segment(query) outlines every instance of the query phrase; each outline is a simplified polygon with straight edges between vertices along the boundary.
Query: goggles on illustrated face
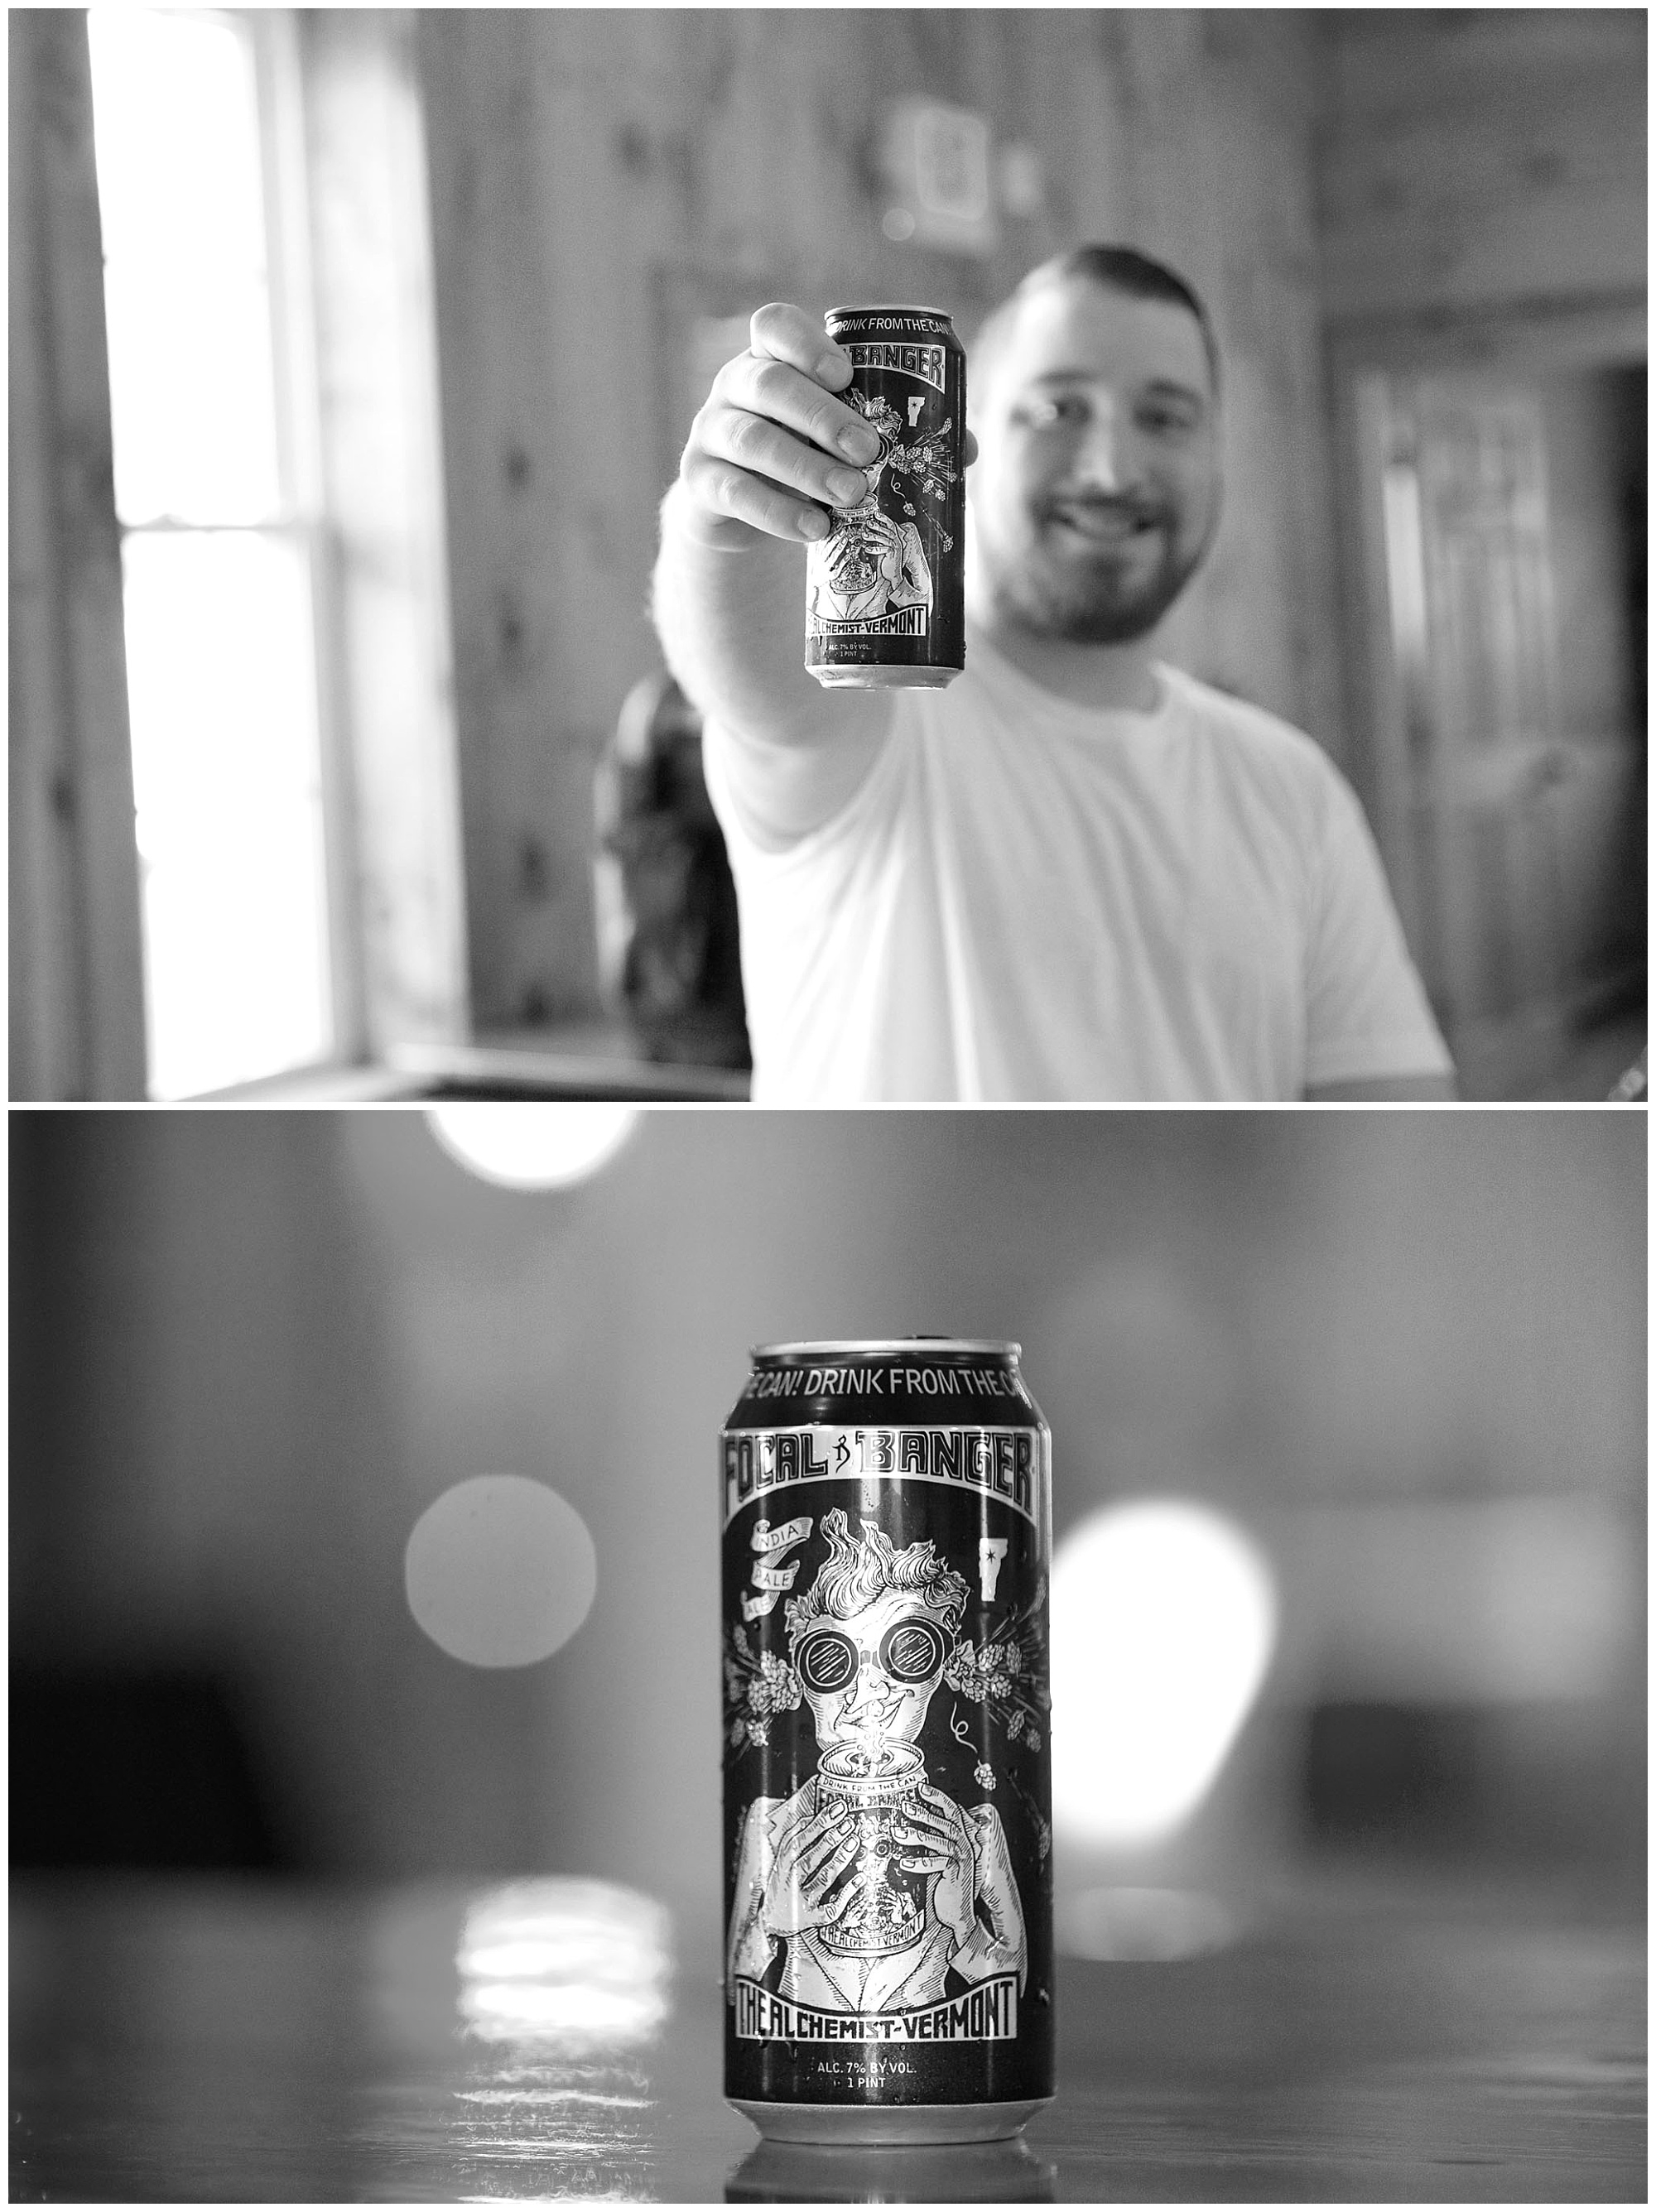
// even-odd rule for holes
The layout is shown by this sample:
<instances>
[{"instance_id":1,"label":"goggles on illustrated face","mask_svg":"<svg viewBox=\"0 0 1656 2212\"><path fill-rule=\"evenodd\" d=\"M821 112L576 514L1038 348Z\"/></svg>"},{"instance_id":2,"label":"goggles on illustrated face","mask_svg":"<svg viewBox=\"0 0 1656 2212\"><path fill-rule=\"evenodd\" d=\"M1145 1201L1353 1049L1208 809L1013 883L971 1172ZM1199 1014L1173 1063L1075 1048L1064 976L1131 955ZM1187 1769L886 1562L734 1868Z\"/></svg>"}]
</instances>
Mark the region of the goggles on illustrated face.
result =
<instances>
[{"instance_id":1,"label":"goggles on illustrated face","mask_svg":"<svg viewBox=\"0 0 1656 2212\"><path fill-rule=\"evenodd\" d=\"M883 1635L874 1656L880 1669L893 1682L914 1686L941 1675L951 1646L942 1630L929 1620L913 1618L895 1622ZM808 1630L794 1652L794 1665L806 1688L821 1696L847 1689L854 1681L862 1663L863 1648L843 1629L826 1626Z\"/></svg>"}]
</instances>

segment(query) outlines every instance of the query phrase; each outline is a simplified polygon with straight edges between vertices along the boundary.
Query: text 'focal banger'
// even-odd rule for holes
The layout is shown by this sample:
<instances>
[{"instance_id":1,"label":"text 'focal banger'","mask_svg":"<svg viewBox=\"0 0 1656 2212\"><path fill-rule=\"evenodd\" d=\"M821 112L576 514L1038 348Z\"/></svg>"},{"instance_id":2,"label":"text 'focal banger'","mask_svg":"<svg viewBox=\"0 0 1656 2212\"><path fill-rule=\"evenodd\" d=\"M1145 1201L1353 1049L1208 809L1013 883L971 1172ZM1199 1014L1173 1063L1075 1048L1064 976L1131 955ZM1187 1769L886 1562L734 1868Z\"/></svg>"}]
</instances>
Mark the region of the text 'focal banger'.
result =
<instances>
[{"instance_id":1,"label":"text 'focal banger'","mask_svg":"<svg viewBox=\"0 0 1656 2212\"><path fill-rule=\"evenodd\" d=\"M858 1480L874 1486L882 1480L935 1482L962 1486L1004 1501L1039 1527L1044 1502L1038 1494L1040 1467L1037 1435L1027 1429L811 1426L725 1433L722 1442L726 1523L754 1498L800 1484L828 1480Z\"/></svg>"}]
</instances>

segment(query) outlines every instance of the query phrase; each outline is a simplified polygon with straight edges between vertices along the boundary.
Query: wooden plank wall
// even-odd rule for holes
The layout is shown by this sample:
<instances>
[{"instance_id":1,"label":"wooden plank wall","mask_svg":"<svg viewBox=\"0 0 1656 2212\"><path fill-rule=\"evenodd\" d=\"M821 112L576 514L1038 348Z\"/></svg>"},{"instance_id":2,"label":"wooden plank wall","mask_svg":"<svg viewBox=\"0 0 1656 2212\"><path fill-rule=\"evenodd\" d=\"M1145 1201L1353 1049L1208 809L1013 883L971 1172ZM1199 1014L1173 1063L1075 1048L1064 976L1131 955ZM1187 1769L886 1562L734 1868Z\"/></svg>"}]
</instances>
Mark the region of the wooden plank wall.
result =
<instances>
[{"instance_id":1,"label":"wooden plank wall","mask_svg":"<svg viewBox=\"0 0 1656 2212\"><path fill-rule=\"evenodd\" d=\"M588 1012L594 1001L589 861L592 767L630 684L658 660L644 606L656 511L693 407L671 355L689 312L743 313L777 295L822 304L847 292L939 301L967 328L1032 264L1087 238L1129 239L1172 259L1209 297L1227 352L1228 514L1212 562L1174 625L1173 658L1303 724L1341 751L1312 190L1315 40L1311 19L1276 11L454 11L419 17L430 150L474 1017L485 1028ZM977 260L889 243L876 149L891 103L915 94L971 106L989 118L997 143L1032 147L1045 170L1045 207L1033 217L1003 217L995 252Z\"/></svg>"},{"instance_id":2,"label":"wooden plank wall","mask_svg":"<svg viewBox=\"0 0 1656 2212\"><path fill-rule=\"evenodd\" d=\"M139 901L126 703L119 545L113 498L99 220L92 150L89 69L82 13L18 11L9 16L9 1093L14 1099L141 1099L146 1094Z\"/></svg>"},{"instance_id":3,"label":"wooden plank wall","mask_svg":"<svg viewBox=\"0 0 1656 2212\"><path fill-rule=\"evenodd\" d=\"M1320 19L1317 195L1325 310L1331 321L1482 310L1510 304L1642 294L1647 282L1647 17L1644 9L1426 10L1324 11Z\"/></svg>"}]
</instances>

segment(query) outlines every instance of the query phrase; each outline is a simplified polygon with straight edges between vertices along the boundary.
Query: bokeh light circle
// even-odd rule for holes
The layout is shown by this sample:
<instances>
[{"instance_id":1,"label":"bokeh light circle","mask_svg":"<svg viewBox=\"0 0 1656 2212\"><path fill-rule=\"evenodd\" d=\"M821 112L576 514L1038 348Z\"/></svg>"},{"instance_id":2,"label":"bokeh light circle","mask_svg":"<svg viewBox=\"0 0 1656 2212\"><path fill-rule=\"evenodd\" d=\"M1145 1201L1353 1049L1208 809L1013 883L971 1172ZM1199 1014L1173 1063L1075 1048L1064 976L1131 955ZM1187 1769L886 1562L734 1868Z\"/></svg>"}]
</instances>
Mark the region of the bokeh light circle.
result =
<instances>
[{"instance_id":1,"label":"bokeh light circle","mask_svg":"<svg viewBox=\"0 0 1656 2212\"><path fill-rule=\"evenodd\" d=\"M427 1123L440 1146L470 1172L494 1183L519 1189L564 1188L597 1173L623 1146L638 1122L638 1109L628 1105L599 1103L545 1104L492 1103L459 1104L427 1109Z\"/></svg>"},{"instance_id":2,"label":"bokeh light circle","mask_svg":"<svg viewBox=\"0 0 1656 2212\"><path fill-rule=\"evenodd\" d=\"M1171 1833L1192 1813L1214 1782L1258 1694L1276 1641L1277 1598L1272 1568L1249 1535L1227 1516L1197 1501L1156 1497L1102 1508L1076 1525L1056 1547L1050 1584L1052 1692L1058 1723L1052 1731L1054 1821L1062 1837L1088 1844L1137 1846Z\"/></svg>"},{"instance_id":3,"label":"bokeh light circle","mask_svg":"<svg viewBox=\"0 0 1656 2212\"><path fill-rule=\"evenodd\" d=\"M422 1514L407 1540L404 1579L410 1608L419 1627L451 1657L479 1668L513 1668L533 1664L551 1656L576 1632L590 1609L597 1585L596 1554L587 1525L574 1507L548 1486L514 1474L490 1474L464 1480L446 1492Z\"/></svg>"}]
</instances>

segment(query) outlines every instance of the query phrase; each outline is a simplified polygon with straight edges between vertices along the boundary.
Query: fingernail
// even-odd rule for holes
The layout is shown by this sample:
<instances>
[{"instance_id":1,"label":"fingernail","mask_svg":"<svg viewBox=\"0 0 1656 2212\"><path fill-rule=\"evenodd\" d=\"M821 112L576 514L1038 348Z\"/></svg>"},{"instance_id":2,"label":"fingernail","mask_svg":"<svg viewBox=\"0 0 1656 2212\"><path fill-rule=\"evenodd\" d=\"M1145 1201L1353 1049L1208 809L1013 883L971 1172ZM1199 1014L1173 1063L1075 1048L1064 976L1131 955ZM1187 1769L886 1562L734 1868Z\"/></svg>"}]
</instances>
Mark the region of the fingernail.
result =
<instances>
[{"instance_id":1,"label":"fingernail","mask_svg":"<svg viewBox=\"0 0 1656 2212\"><path fill-rule=\"evenodd\" d=\"M815 371L819 380L831 380L837 383L840 380L841 372L849 369L850 366L848 357L841 352L826 352L819 359Z\"/></svg>"},{"instance_id":2,"label":"fingernail","mask_svg":"<svg viewBox=\"0 0 1656 2212\"><path fill-rule=\"evenodd\" d=\"M826 535L831 526L827 517L816 508L811 508L802 513L799 518L798 526L806 537L813 539L819 538Z\"/></svg>"},{"instance_id":3,"label":"fingernail","mask_svg":"<svg viewBox=\"0 0 1656 2212\"><path fill-rule=\"evenodd\" d=\"M837 441L841 451L850 459L864 464L871 463L877 456L880 447L878 435L862 425L851 425L841 433Z\"/></svg>"},{"instance_id":4,"label":"fingernail","mask_svg":"<svg viewBox=\"0 0 1656 2212\"><path fill-rule=\"evenodd\" d=\"M846 503L855 503L866 495L867 486L865 477L856 471L836 470L828 477L828 489L836 501Z\"/></svg>"}]
</instances>

